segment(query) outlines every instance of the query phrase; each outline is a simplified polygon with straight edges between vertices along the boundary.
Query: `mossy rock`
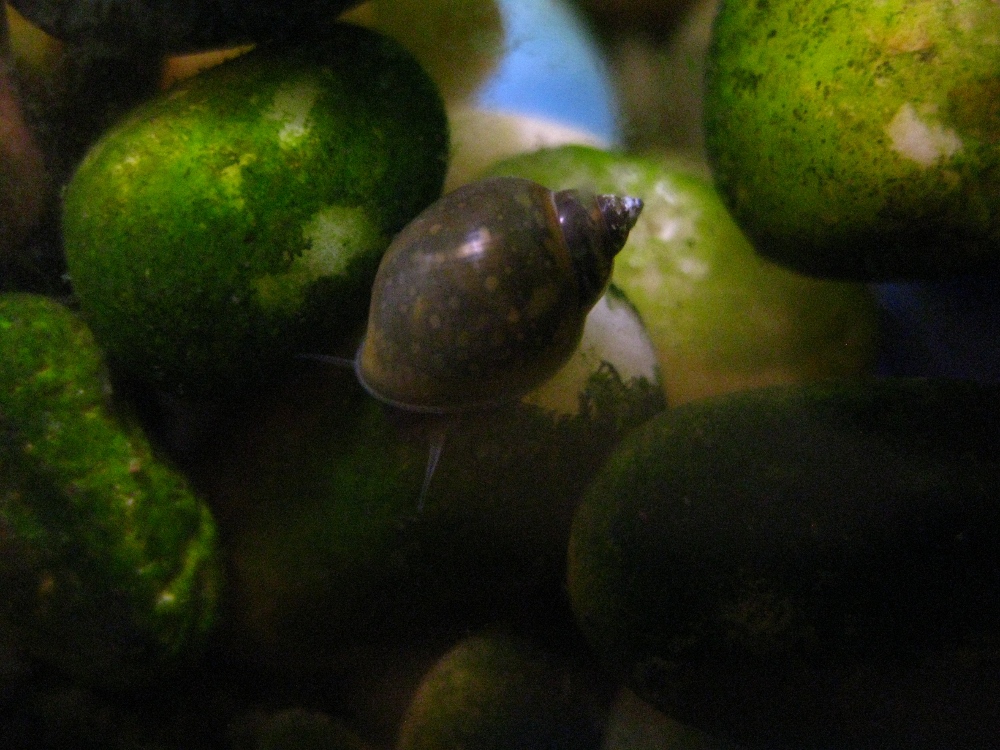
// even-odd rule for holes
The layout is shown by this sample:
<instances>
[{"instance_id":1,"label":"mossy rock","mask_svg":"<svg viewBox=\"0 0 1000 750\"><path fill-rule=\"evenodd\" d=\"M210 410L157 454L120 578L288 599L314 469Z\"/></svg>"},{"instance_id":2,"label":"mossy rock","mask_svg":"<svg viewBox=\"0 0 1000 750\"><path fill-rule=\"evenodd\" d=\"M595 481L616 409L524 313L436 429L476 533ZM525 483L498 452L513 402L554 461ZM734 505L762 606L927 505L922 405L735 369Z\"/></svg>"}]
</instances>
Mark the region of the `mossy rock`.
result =
<instances>
[{"instance_id":1,"label":"mossy rock","mask_svg":"<svg viewBox=\"0 0 1000 750\"><path fill-rule=\"evenodd\" d=\"M63 218L69 272L84 315L117 371L166 392L204 398L226 395L267 380L297 354L328 350L363 322L375 269L391 237L440 193L446 167L447 125L442 103L433 85L409 54L391 40L357 27L341 25L317 42L305 47L263 47L197 76L135 111L91 148L66 190Z\"/></svg>"},{"instance_id":2,"label":"mossy rock","mask_svg":"<svg viewBox=\"0 0 1000 750\"><path fill-rule=\"evenodd\" d=\"M580 188L602 193L636 195L644 200L644 209L615 262L613 282L622 289L640 312L658 353L665 391L672 406L696 398L756 386L800 382L863 373L873 365L876 340L876 306L862 284L812 279L760 258L729 215L718 194L696 164L666 154L659 157L619 153L585 146L565 146L535 151L497 162L488 169L489 174L526 177L554 189Z\"/></svg>"},{"instance_id":3,"label":"mossy rock","mask_svg":"<svg viewBox=\"0 0 1000 750\"><path fill-rule=\"evenodd\" d=\"M885 2L814 0L724 0L716 19L707 64L705 111L707 147L718 186L738 222L761 254L807 273L865 280L943 276L995 262L1000 255L1000 134L1000 6L992 0L889 0Z\"/></svg>"},{"instance_id":4,"label":"mossy rock","mask_svg":"<svg viewBox=\"0 0 1000 750\"><path fill-rule=\"evenodd\" d=\"M68 309L46 298L24 295L6 295L0 298L0 587L3 591L0 619L30 654L89 683L124 685L159 678L198 653L215 621L220 583L214 522L207 506L192 493L183 477L157 459L142 433L111 404L102 359L88 329Z\"/></svg>"},{"instance_id":5,"label":"mossy rock","mask_svg":"<svg viewBox=\"0 0 1000 750\"><path fill-rule=\"evenodd\" d=\"M579 625L603 662L641 696L673 718L748 747L792 748L989 746L998 731L995 696L1000 680L1000 602L995 595L1000 578L995 558L1000 516L1000 389L953 380L885 379L768 388L693 402L667 411L624 440L593 482L574 518L569 551L569 588Z\"/></svg>"}]
</instances>

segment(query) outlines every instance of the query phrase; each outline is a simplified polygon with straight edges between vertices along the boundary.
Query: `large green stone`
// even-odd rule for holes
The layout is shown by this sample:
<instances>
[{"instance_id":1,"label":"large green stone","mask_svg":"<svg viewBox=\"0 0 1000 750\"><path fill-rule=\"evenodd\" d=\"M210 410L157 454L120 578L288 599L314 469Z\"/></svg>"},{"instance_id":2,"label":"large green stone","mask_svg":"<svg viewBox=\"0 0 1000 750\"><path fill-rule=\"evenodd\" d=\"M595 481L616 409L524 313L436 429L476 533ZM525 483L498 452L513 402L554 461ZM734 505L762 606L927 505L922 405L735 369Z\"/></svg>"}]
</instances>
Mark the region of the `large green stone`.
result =
<instances>
[{"instance_id":1,"label":"large green stone","mask_svg":"<svg viewBox=\"0 0 1000 750\"><path fill-rule=\"evenodd\" d=\"M0 630L12 631L15 642L38 658L91 683L123 685L159 677L196 653L215 621L220 581L214 521L206 505L193 495L182 477L155 457L144 435L112 406L101 357L88 329L68 309L49 299L27 295L0 296Z\"/></svg>"},{"instance_id":2,"label":"large green stone","mask_svg":"<svg viewBox=\"0 0 1000 750\"><path fill-rule=\"evenodd\" d=\"M86 318L114 368L166 391L203 397L230 393L271 376L295 354L329 350L362 323L375 270L390 237L439 195L446 166L447 124L437 91L413 59L397 44L364 29L343 25L309 48L260 48L193 79L139 109L94 145L66 190L64 224L68 268Z\"/></svg>"},{"instance_id":3,"label":"large green stone","mask_svg":"<svg viewBox=\"0 0 1000 750\"><path fill-rule=\"evenodd\" d=\"M995 259L1000 251L1000 47L1000 6L992 0L888 0L876 3L859 0L725 0L717 17L707 65L706 126L707 146L718 185L736 219L762 254L808 273L868 280L938 276L969 269Z\"/></svg>"}]
</instances>

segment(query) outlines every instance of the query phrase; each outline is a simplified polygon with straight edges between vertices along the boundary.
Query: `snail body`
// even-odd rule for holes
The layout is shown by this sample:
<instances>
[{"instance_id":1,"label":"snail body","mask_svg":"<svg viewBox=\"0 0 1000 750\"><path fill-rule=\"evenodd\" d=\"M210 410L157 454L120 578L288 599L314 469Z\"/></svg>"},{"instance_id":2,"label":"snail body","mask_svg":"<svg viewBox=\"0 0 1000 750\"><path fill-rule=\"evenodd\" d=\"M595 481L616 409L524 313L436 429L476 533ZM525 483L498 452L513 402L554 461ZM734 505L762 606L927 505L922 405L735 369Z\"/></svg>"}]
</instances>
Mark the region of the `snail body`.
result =
<instances>
[{"instance_id":1,"label":"snail body","mask_svg":"<svg viewBox=\"0 0 1000 750\"><path fill-rule=\"evenodd\" d=\"M354 363L358 380L376 398L409 411L446 412L489 405L522 396L555 373L579 345L586 316L609 284L614 257L623 246L643 206L638 198L588 195L576 190L554 192L527 179L504 177L470 183L444 196L425 210L396 236L381 262L373 287L367 329Z\"/></svg>"}]
</instances>

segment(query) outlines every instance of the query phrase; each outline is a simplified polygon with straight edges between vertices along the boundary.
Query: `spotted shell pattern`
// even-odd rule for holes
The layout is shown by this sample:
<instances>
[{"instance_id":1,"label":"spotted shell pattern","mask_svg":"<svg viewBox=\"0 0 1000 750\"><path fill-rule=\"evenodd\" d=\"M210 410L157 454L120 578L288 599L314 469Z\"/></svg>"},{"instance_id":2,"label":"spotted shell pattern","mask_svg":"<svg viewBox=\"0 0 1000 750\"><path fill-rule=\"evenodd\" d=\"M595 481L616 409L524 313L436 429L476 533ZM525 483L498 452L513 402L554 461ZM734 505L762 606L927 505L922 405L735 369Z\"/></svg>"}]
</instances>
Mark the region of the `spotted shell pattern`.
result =
<instances>
[{"instance_id":1,"label":"spotted shell pattern","mask_svg":"<svg viewBox=\"0 0 1000 750\"><path fill-rule=\"evenodd\" d=\"M383 258L374 283L367 330L356 359L357 376L368 391L381 400L414 411L443 412L493 404L518 397L542 383L564 364L579 344L586 316L608 285L615 255L620 251L643 206L639 199L588 195L575 191L556 192L521 178L494 178L466 185L450 193L424 211L396 237Z\"/></svg>"}]
</instances>

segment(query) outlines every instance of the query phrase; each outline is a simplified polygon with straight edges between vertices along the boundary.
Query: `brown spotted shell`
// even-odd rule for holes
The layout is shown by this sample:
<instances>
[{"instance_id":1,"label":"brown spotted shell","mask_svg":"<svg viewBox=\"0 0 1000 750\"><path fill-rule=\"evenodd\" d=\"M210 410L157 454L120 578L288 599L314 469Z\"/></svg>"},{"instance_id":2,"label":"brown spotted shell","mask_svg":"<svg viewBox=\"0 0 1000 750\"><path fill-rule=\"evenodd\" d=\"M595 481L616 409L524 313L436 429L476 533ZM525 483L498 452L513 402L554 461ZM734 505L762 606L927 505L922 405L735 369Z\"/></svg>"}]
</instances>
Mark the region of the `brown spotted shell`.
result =
<instances>
[{"instance_id":1,"label":"brown spotted shell","mask_svg":"<svg viewBox=\"0 0 1000 750\"><path fill-rule=\"evenodd\" d=\"M518 397L542 383L564 364L580 342L585 318L609 283L614 257L622 247L643 206L639 199L588 195L575 191L555 192L522 178L493 178L462 186L426 209L395 238L383 258L374 283L367 329L355 363L359 380L376 398L409 410L437 412L487 405Z\"/></svg>"}]
</instances>

